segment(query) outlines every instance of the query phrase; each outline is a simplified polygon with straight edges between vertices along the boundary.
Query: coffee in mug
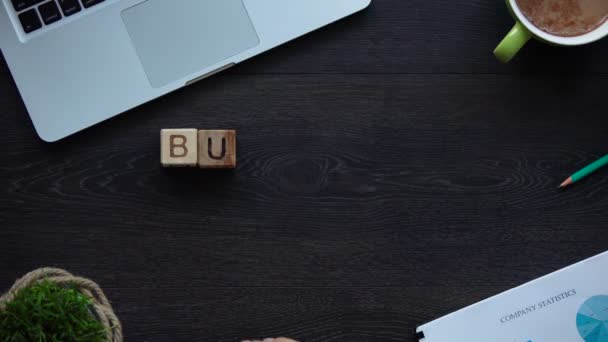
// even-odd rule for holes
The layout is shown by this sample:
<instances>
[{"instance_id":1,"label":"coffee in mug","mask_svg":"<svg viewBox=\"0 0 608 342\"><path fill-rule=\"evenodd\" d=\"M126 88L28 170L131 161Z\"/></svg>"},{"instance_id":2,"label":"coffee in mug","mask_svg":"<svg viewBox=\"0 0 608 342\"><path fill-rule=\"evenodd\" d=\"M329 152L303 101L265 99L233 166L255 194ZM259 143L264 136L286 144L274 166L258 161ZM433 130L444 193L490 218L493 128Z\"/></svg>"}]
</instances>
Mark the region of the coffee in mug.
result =
<instances>
[{"instance_id":1,"label":"coffee in mug","mask_svg":"<svg viewBox=\"0 0 608 342\"><path fill-rule=\"evenodd\" d=\"M565 37L573 37L583 35L594 30L603 24L608 18L608 0L515 0L518 6L527 19L540 29L550 34Z\"/></svg>"}]
</instances>

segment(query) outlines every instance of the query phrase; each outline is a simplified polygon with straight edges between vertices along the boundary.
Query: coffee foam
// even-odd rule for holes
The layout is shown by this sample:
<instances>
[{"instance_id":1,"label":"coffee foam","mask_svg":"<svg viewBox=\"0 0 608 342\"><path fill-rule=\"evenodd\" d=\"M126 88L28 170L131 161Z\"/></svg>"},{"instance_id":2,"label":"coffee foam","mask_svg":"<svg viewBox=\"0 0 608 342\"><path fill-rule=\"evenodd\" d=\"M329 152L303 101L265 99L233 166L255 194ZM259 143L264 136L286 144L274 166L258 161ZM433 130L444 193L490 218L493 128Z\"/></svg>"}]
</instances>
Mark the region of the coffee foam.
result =
<instances>
[{"instance_id":1,"label":"coffee foam","mask_svg":"<svg viewBox=\"0 0 608 342\"><path fill-rule=\"evenodd\" d=\"M517 4L525 16L536 26L547 33L559 36L567 37L571 37L583 35L594 30L603 24L608 18L608 0L516 0Z\"/></svg>"}]
</instances>

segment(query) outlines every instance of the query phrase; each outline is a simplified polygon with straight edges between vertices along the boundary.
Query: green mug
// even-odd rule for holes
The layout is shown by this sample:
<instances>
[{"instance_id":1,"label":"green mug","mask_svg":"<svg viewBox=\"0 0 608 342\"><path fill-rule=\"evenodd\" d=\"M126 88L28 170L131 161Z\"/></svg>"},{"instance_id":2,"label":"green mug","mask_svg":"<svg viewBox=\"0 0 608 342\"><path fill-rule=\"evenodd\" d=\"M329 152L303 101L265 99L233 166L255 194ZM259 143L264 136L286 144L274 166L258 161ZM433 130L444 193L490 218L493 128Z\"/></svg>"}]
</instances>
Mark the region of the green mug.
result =
<instances>
[{"instance_id":1,"label":"green mug","mask_svg":"<svg viewBox=\"0 0 608 342\"><path fill-rule=\"evenodd\" d=\"M533 25L524 15L517 4L516 0L506 0L507 6L516 22L512 29L495 49L494 54L498 60L505 63L509 62L526 43L532 38L549 44L561 46L574 46L587 44L598 40L608 35L608 21L603 24L596 29L583 35L571 37L565 37L553 35L546 32Z\"/></svg>"}]
</instances>

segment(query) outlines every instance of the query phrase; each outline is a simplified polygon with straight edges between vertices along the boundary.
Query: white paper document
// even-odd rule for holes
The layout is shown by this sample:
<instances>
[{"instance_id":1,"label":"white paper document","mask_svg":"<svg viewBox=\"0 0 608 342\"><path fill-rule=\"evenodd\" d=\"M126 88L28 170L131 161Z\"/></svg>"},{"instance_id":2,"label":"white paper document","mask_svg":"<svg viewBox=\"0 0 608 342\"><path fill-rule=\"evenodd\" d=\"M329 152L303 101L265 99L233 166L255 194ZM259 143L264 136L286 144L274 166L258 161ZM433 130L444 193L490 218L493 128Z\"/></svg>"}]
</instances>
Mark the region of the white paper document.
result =
<instances>
[{"instance_id":1,"label":"white paper document","mask_svg":"<svg viewBox=\"0 0 608 342\"><path fill-rule=\"evenodd\" d=\"M606 252L480 302L417 328L418 337L421 342L608 342L608 252Z\"/></svg>"}]
</instances>

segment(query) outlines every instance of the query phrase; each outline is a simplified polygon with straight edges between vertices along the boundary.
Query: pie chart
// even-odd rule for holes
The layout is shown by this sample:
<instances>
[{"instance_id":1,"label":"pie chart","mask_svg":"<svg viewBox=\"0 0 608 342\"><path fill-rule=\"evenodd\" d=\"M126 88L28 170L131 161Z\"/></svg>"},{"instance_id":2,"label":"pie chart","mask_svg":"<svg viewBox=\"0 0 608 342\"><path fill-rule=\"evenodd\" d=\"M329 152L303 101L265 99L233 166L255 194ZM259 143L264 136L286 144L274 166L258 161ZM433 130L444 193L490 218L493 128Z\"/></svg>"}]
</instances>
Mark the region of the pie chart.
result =
<instances>
[{"instance_id":1,"label":"pie chart","mask_svg":"<svg viewBox=\"0 0 608 342\"><path fill-rule=\"evenodd\" d=\"M596 296L589 299L582 305L577 314L576 322L579 333L585 342L608 342L608 296L602 296Z\"/></svg>"}]
</instances>

